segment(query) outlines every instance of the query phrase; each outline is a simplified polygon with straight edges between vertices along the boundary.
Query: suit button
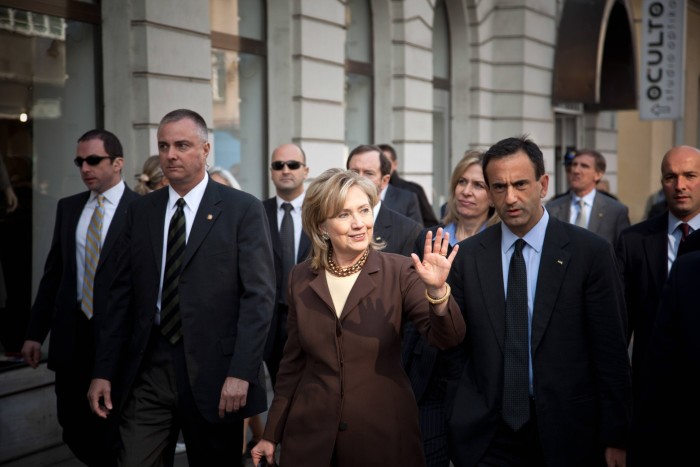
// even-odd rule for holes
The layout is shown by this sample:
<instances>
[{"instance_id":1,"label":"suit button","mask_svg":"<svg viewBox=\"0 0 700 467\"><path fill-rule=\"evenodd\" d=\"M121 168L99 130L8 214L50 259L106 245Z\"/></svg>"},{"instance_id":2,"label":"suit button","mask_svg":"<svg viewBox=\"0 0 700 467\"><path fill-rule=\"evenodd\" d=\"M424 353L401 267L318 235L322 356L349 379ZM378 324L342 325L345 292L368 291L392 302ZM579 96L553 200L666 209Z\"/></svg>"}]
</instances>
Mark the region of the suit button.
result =
<instances>
[{"instance_id":1,"label":"suit button","mask_svg":"<svg viewBox=\"0 0 700 467\"><path fill-rule=\"evenodd\" d=\"M346 422L340 422L339 427L339 431L343 431L347 430L348 427Z\"/></svg>"}]
</instances>

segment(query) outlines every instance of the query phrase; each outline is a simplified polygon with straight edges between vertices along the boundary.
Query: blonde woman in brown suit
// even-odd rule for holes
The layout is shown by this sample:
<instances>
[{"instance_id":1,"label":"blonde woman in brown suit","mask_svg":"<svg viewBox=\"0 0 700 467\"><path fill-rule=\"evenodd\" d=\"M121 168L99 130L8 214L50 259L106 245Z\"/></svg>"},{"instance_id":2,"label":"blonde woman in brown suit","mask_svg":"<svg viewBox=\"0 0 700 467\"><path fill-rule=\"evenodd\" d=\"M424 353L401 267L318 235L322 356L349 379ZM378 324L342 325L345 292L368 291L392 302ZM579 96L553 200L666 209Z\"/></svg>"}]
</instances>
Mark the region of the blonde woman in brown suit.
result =
<instances>
[{"instance_id":1,"label":"blonde woman in brown suit","mask_svg":"<svg viewBox=\"0 0 700 467\"><path fill-rule=\"evenodd\" d=\"M423 261L377 251L379 246L372 243L373 207L376 203L377 189L371 182L354 172L332 169L325 172L309 186L302 210L303 225L312 242L311 258L295 267L290 274L288 336L263 439L252 451L255 464L263 457L272 463L276 444L281 443L281 465L313 467L423 466L424 462L417 409L408 378L401 366L401 330L404 321L409 318L434 346L446 348L457 345L465 335L465 324L446 284L446 279L458 247L447 257L448 238L439 229L433 247L431 235L427 238Z\"/></svg>"}]
</instances>

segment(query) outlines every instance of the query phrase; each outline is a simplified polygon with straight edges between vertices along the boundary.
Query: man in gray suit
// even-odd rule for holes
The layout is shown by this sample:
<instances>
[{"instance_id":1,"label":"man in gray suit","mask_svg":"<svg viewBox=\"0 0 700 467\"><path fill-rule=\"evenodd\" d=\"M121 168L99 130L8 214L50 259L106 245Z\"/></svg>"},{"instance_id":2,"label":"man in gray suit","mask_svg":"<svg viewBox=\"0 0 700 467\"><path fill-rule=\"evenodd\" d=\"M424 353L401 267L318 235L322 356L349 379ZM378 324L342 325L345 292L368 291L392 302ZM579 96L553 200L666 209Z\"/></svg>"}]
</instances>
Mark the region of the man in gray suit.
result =
<instances>
[{"instance_id":1,"label":"man in gray suit","mask_svg":"<svg viewBox=\"0 0 700 467\"><path fill-rule=\"evenodd\" d=\"M627 207L609 196L604 195L596 190L596 186L603 176L606 168L606 162L602 154L595 150L585 149L577 152L571 163L571 168L568 174L570 189L569 194L552 200L545 206L552 217L584 228L605 238L614 246L621 232L630 225Z\"/></svg>"},{"instance_id":2,"label":"man in gray suit","mask_svg":"<svg viewBox=\"0 0 700 467\"><path fill-rule=\"evenodd\" d=\"M380 199L379 203L374 208L375 223L374 228L374 236L376 241L386 243L385 252L401 254L408 257L413 251L414 242L422 230L422 224L415 221L388 207L384 200ZM352 150L348 156L346 169L356 172L372 181L377 187L379 194L387 187L390 178L391 164L379 147L371 145L360 145Z\"/></svg>"}]
</instances>

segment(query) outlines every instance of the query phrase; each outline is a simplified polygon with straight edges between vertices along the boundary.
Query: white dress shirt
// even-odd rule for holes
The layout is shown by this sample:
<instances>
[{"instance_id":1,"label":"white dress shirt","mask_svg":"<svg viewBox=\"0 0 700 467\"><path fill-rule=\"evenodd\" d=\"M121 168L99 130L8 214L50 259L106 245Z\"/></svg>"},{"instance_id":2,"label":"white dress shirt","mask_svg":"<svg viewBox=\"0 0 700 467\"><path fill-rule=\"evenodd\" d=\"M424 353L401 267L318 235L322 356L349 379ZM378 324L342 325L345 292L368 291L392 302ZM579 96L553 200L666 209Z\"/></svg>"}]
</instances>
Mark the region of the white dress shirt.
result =
<instances>
[{"instance_id":1,"label":"white dress shirt","mask_svg":"<svg viewBox=\"0 0 700 467\"><path fill-rule=\"evenodd\" d=\"M82 299L82 293L85 265L85 248L87 232L92 216L97 205L98 192L90 192L88 201L85 205L80 217L76 230L75 236L76 244L76 259L77 299L79 303ZM104 197L104 214L101 234L100 245L103 245L112 220L125 189L125 185L123 180L103 193L101 193Z\"/></svg>"}]
</instances>

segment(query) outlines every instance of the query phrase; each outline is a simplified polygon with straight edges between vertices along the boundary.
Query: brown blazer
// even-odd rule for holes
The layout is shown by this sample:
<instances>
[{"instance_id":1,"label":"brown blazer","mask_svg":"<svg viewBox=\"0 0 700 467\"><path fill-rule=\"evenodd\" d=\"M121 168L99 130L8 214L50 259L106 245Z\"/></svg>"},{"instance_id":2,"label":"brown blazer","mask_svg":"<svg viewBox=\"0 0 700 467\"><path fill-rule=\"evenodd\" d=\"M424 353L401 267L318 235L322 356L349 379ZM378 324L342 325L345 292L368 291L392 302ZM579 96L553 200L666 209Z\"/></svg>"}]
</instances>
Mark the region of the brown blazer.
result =
<instances>
[{"instance_id":1,"label":"brown blazer","mask_svg":"<svg viewBox=\"0 0 700 467\"><path fill-rule=\"evenodd\" d=\"M425 466L418 423L418 411L409 381L401 365L401 333L404 318L410 319L431 344L444 348L456 346L465 334L465 325L458 307L451 297L446 317L435 316L424 294L424 287L409 258L393 254L371 251L338 319L334 309L324 270L312 270L308 260L296 266L290 274L288 337L275 388L275 395L268 415L264 439L281 444L281 466L328 467L335 449L338 466Z\"/></svg>"}]
</instances>

